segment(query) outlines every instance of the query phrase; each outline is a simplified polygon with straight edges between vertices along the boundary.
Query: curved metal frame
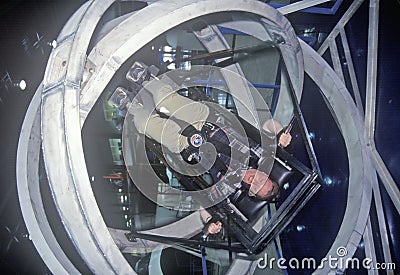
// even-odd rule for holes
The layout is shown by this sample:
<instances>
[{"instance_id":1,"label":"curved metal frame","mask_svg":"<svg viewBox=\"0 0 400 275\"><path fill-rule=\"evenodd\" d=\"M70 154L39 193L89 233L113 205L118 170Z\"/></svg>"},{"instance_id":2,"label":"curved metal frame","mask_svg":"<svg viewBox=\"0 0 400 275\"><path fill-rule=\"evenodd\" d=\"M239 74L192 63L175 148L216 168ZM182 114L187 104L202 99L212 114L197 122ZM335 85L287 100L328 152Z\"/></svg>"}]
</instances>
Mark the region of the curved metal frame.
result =
<instances>
[{"instance_id":1,"label":"curved metal frame","mask_svg":"<svg viewBox=\"0 0 400 275\"><path fill-rule=\"evenodd\" d=\"M51 55L44 80L43 89L39 88L25 119L19 143L17 170L19 195L24 218L35 245L46 264L55 273L76 273L76 270L65 256L54 238L42 224L48 223L43 210L40 196L36 198L39 202L27 203L28 198L34 200L33 186L38 185L38 178L30 175L28 171L37 171L38 161L35 157L32 161L31 154L38 156L38 109L39 94L43 92L42 111L42 132L43 148L49 180L55 201L66 228L79 252L91 270L96 273L134 273L116 246L102 219L93 195L87 174L80 136L80 128L94 104L114 74L127 59L151 40L174 26L196 17L217 12L240 11L256 14L267 18L279 26L283 32L287 34L286 43L281 49L285 56L290 75L294 77L296 93L301 93L303 68L302 59L302 52L289 22L277 11L259 2L222 0L217 2L209 0L195 2L188 0L176 1L159 1L128 17L99 41L87 58L85 56L90 37L100 17L112 1L95 1L85 4L65 26L58 39L59 44ZM342 226L336 240L329 253L333 255L334 249L340 245L348 247L351 256L354 252L366 223L365 213L369 206L371 194L369 182L362 172L372 171L370 162L362 150L365 143L363 139L349 127L341 127L349 151L350 169L350 195L356 195L358 199L352 202L359 211L357 216L347 205L345 217L346 226ZM333 81L336 85L321 89L330 101L332 109L341 126L349 123L358 130L364 129L358 115L348 116L354 104L345 94L345 88L337 81ZM321 86L326 85L319 71L323 66L313 62L318 59L317 55L302 45L303 50L306 54L306 72ZM365 182L363 194L356 194L353 188ZM334 80L338 77L328 69L325 73ZM85 73L90 79L82 85L81 81ZM343 107L338 107L343 101L341 97L345 98ZM133 34L132 28L140 30ZM355 165L356 161L360 161L360 167ZM235 268L235 263L231 268L231 273ZM40 215L31 216L32 212ZM92 31L86 30L89 25Z\"/></svg>"},{"instance_id":2,"label":"curved metal frame","mask_svg":"<svg viewBox=\"0 0 400 275\"><path fill-rule=\"evenodd\" d=\"M40 191L38 169L39 171L39 153L41 144L40 127L40 114L41 94L43 90L43 84L41 83L34 96L27 111L21 130L18 146L17 157L17 186L20 205L27 229L38 252L49 269L55 274L71 274L78 273L78 271L68 258L58 243L51 229L45 213ZM60 37L74 29L79 23L90 3L90 1L84 5L73 15L60 33Z\"/></svg>"},{"instance_id":3,"label":"curved metal frame","mask_svg":"<svg viewBox=\"0 0 400 275\"><path fill-rule=\"evenodd\" d=\"M301 43L305 60L305 71L310 76L320 89L322 94L329 104L330 112L334 115L345 141L349 162L349 180L348 197L346 209L342 224L335 240L326 256L328 258L329 255L336 256L337 249L341 246L346 248L349 253L346 257L351 258L354 254L361 239L368 218L372 194L371 181L375 172L372 168L372 164L365 149L366 145L364 134L364 123L349 93L344 84L330 66L324 61L320 55L303 42ZM329 266L324 266L324 269L317 270L315 274L328 274Z\"/></svg>"}]
</instances>

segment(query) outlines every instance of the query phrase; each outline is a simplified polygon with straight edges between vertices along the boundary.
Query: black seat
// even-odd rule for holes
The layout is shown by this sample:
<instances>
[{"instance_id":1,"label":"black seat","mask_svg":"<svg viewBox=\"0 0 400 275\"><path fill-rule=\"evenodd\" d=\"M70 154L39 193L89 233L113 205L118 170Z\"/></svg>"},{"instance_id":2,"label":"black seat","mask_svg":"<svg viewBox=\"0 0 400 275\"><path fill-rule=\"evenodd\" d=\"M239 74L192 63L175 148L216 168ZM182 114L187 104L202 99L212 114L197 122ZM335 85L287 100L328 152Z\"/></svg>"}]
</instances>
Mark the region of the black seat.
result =
<instances>
[{"instance_id":1,"label":"black seat","mask_svg":"<svg viewBox=\"0 0 400 275\"><path fill-rule=\"evenodd\" d=\"M254 197L248 196L248 188L241 188L229 197L230 200L235 206L248 220L249 224L254 224L262 213L260 212L264 206L270 202L260 200ZM276 158L272 167L269 177L278 184L281 188L290 178L294 174L293 170L280 159Z\"/></svg>"},{"instance_id":2,"label":"black seat","mask_svg":"<svg viewBox=\"0 0 400 275\"><path fill-rule=\"evenodd\" d=\"M257 221L258 217L262 214L262 210L268 203L267 201L263 201L256 198L248 195L248 189L244 188L242 188L237 190L234 194L232 194L229 198L233 205L246 217L248 222L252 225Z\"/></svg>"}]
</instances>

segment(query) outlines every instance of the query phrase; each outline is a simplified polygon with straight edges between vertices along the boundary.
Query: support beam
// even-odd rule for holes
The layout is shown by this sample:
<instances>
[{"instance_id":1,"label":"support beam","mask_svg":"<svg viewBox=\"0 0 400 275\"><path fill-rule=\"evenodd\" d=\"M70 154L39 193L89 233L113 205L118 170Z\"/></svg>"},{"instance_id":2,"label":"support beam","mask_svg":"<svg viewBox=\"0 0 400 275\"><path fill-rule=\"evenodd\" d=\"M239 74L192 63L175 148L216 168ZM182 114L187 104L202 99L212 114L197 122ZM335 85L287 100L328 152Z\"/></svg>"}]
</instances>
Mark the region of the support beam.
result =
<instances>
[{"instance_id":1,"label":"support beam","mask_svg":"<svg viewBox=\"0 0 400 275\"><path fill-rule=\"evenodd\" d=\"M378 222L380 235L380 241L382 248L384 256L385 263L389 263L393 262L392 259L389 242L387 228L387 223L385 218L385 214L383 209L383 205L378 180L376 174L373 180L372 184L374 199ZM394 274L393 270L387 270L387 274L390 275L394 275Z\"/></svg>"},{"instance_id":2,"label":"support beam","mask_svg":"<svg viewBox=\"0 0 400 275\"><path fill-rule=\"evenodd\" d=\"M366 145L366 141L362 133L364 132L364 122L362 116L357 112L354 101L351 97L344 84L337 75L321 56L317 53L307 44L301 41L305 63L305 71L317 85L327 102L328 106L338 125L343 136L346 145L349 162L349 184L347 205L342 224L335 240L326 256L332 255L336 255L337 248L341 246L346 247L348 253L346 257L351 258L355 252L360 241L366 225L369 213L372 191L370 180L375 173L370 159L367 153L363 149ZM326 266L325 265L324 269L316 270L314 274L326 274L337 271Z\"/></svg>"},{"instance_id":3,"label":"support beam","mask_svg":"<svg viewBox=\"0 0 400 275\"><path fill-rule=\"evenodd\" d=\"M355 0L339 21L325 40L318 50L318 53L322 56L328 48L332 40L336 38L339 33L341 27L344 27L350 19L358 9L360 7L364 0Z\"/></svg>"},{"instance_id":4,"label":"support beam","mask_svg":"<svg viewBox=\"0 0 400 275\"><path fill-rule=\"evenodd\" d=\"M344 27L340 26L339 25L339 30L343 48L344 51L347 64L348 71L350 76L350 82L351 80L353 94L355 98L357 109L358 109L360 114L364 114L364 110L359 88L356 75L354 66L349 46L347 38Z\"/></svg>"},{"instance_id":5,"label":"support beam","mask_svg":"<svg viewBox=\"0 0 400 275\"><path fill-rule=\"evenodd\" d=\"M369 217L367 223L363 236L363 238L365 247L365 251L366 257L372 260L371 265L372 266L376 266L377 261L376 258L375 248L371 222ZM379 275L378 270L374 269L369 269L368 271L368 275Z\"/></svg>"},{"instance_id":6,"label":"support beam","mask_svg":"<svg viewBox=\"0 0 400 275\"><path fill-rule=\"evenodd\" d=\"M330 48L330 52L333 64L333 65L335 71L338 75L341 80L345 83L343 71L341 64L340 58L337 46L336 41L334 38L331 42Z\"/></svg>"},{"instance_id":7,"label":"support beam","mask_svg":"<svg viewBox=\"0 0 400 275\"><path fill-rule=\"evenodd\" d=\"M381 179L386 190L399 214L400 212L400 191L376 148L375 141L375 127L376 119L375 115L376 105L376 92L377 78L378 36L379 14L379 0L370 0L369 17L368 51L367 62L366 104L365 122L366 133L373 159L375 163L375 167Z\"/></svg>"},{"instance_id":8,"label":"support beam","mask_svg":"<svg viewBox=\"0 0 400 275\"><path fill-rule=\"evenodd\" d=\"M284 6L277 9L280 12L285 15L309 8L326 2L330 2L332 0L305 0L301 1L295 2L294 3L287 5Z\"/></svg>"}]
</instances>

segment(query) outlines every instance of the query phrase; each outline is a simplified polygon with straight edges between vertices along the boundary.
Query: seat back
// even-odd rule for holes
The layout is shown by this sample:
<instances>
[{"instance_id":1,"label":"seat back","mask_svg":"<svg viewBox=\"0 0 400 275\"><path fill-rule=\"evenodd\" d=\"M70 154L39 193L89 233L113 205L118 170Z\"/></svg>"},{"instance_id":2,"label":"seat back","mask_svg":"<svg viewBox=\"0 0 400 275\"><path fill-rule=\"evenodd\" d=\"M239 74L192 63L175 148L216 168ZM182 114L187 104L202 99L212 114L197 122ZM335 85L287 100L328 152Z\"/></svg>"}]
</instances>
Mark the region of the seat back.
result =
<instances>
[{"instance_id":1,"label":"seat back","mask_svg":"<svg viewBox=\"0 0 400 275\"><path fill-rule=\"evenodd\" d=\"M262 213L261 211L264 206L270 202L260 200L254 197L249 196L247 188L241 188L231 195L229 199L235 206L248 220L249 224L254 224ZM273 166L269 175L270 178L278 184L280 188L287 182L294 173L293 169L282 161L282 160L276 157Z\"/></svg>"},{"instance_id":2,"label":"seat back","mask_svg":"<svg viewBox=\"0 0 400 275\"><path fill-rule=\"evenodd\" d=\"M273 165L269 175L270 178L279 185L281 189L285 183L287 183L290 178L294 173L293 169L283 161L279 158L275 156L274 164Z\"/></svg>"},{"instance_id":3,"label":"seat back","mask_svg":"<svg viewBox=\"0 0 400 275\"><path fill-rule=\"evenodd\" d=\"M267 201L263 201L256 198L248 195L248 191L245 187L237 190L234 194L232 194L229 198L232 203L242 215L246 218L248 223L252 225L257 221L258 217L262 214L262 210L268 203Z\"/></svg>"}]
</instances>

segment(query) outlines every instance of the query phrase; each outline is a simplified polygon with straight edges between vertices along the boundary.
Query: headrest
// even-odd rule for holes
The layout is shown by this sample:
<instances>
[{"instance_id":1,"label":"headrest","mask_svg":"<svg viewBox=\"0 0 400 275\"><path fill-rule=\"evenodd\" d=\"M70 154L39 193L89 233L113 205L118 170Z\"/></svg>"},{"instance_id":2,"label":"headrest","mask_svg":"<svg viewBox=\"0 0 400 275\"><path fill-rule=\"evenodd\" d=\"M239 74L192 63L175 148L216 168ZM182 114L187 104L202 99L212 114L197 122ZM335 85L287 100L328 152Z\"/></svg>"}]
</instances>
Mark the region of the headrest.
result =
<instances>
[{"instance_id":1,"label":"headrest","mask_svg":"<svg viewBox=\"0 0 400 275\"><path fill-rule=\"evenodd\" d=\"M254 197L250 197L248 194L248 190L246 188L242 188L240 189L239 189L233 194L229 197L230 200L241 213L242 214L247 218L249 223L252 224L256 222L258 217L263 213L259 211L269 202L260 200Z\"/></svg>"},{"instance_id":2,"label":"headrest","mask_svg":"<svg viewBox=\"0 0 400 275\"><path fill-rule=\"evenodd\" d=\"M272 180L278 184L280 188L286 183L287 183L289 179L294 173L293 169L285 163L280 159L276 157L273 165L269 177L270 175L271 180Z\"/></svg>"},{"instance_id":3,"label":"headrest","mask_svg":"<svg viewBox=\"0 0 400 275\"><path fill-rule=\"evenodd\" d=\"M273 164L271 169L269 172L269 176L271 180L275 182L281 187L285 184L294 173L293 169L287 164L282 160L276 156L275 156L273 160ZM258 169L263 170L263 166L267 170L270 166L271 158L261 158L258 163Z\"/></svg>"}]
</instances>

